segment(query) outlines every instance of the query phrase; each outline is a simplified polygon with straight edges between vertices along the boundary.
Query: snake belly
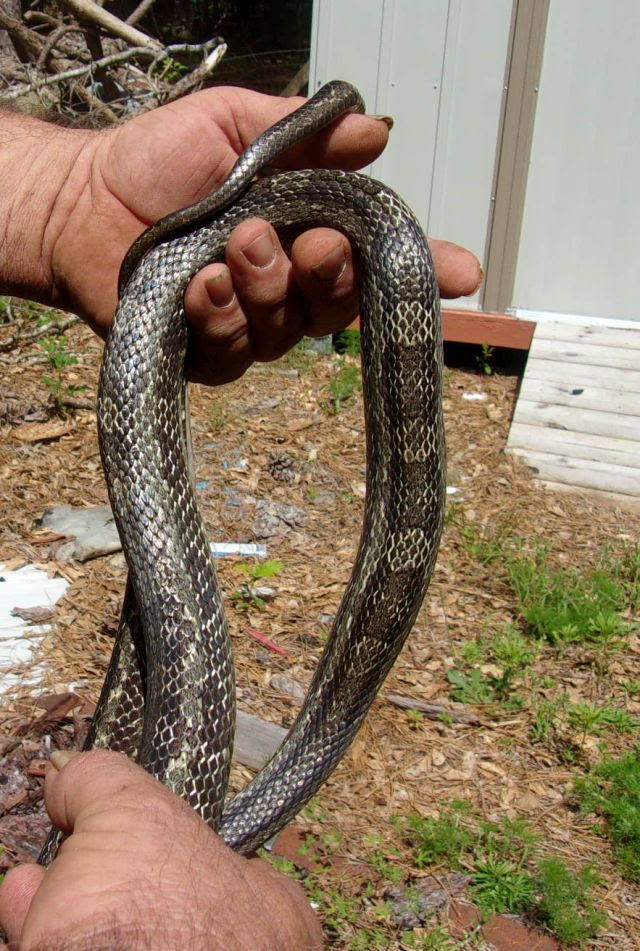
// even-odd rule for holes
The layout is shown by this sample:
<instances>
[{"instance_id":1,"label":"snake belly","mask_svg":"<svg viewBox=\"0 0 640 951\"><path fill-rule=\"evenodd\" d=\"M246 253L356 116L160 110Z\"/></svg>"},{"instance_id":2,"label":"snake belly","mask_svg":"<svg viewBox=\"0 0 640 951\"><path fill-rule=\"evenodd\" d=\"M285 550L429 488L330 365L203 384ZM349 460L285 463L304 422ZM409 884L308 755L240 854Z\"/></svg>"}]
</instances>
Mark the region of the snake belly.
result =
<instances>
[{"instance_id":1,"label":"snake belly","mask_svg":"<svg viewBox=\"0 0 640 951\"><path fill-rule=\"evenodd\" d=\"M114 656L87 744L125 751L189 803L234 849L248 854L277 832L314 795L349 746L414 623L434 567L443 521L446 464L441 400L442 352L438 291L429 251L420 225L400 199L384 185L360 175L319 169L275 175L254 184L216 219L149 249L126 282L106 347L101 374L98 411L100 443L110 499L129 569L125 608ZM182 295L193 275L207 263L224 259L224 247L233 228L248 217L266 218L278 232L317 226L338 227L354 246L361 288L361 336L367 452L367 484L363 529L356 560L324 652L301 711L279 751L245 789L226 802L234 727L234 676L228 632L209 545L197 507L191 471L184 371L188 342Z\"/></svg>"}]
</instances>

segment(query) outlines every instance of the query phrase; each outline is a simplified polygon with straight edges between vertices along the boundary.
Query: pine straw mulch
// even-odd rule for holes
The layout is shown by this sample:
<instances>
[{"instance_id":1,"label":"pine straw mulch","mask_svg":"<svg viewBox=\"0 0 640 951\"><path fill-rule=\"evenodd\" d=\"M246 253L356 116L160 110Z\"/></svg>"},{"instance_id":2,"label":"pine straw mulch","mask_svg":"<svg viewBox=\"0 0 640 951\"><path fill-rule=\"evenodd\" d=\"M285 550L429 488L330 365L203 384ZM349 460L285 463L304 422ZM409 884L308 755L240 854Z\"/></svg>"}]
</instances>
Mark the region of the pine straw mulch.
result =
<instances>
[{"instance_id":1,"label":"pine straw mulch","mask_svg":"<svg viewBox=\"0 0 640 951\"><path fill-rule=\"evenodd\" d=\"M299 818L300 826L320 834L336 827L340 844L332 847L332 866L349 868L345 889L373 873L361 860L373 832L387 842L391 817L411 811L433 816L449 798L467 798L485 818L522 815L542 834L546 848L570 863L594 862L604 879L598 897L610 918L607 931L592 947L625 949L640 946L638 892L618 877L607 841L591 832L593 820L568 807L566 795L580 767L597 758L596 744L585 743L579 763L568 766L552 747L530 742L531 709L508 713L470 707L472 724L425 717L418 723L384 697L391 693L453 708L445 672L457 663L459 646L512 617L513 601L504 583L470 555L459 530L464 519L497 531L502 524L528 542L547 541L558 564L593 566L602 547L640 537L640 515L576 494L557 494L535 486L528 471L504 452L518 378L457 370L447 373L445 396L450 482L457 487L434 579L415 628L352 750L318 796L316 812ZM269 582L278 592L263 610L240 611L228 597L244 579L233 567L239 559L217 560L233 632L241 707L264 718L288 726L298 703L271 682L276 673L305 685L312 675L352 564L362 516L364 479L363 426L359 393L335 414L330 407L330 379L338 359L294 354L278 364L256 367L241 381L212 394L197 387L192 395L193 435L202 508L213 540L262 542L284 568ZM0 563L32 562L71 581L67 595L55 606L53 630L42 641L43 695L55 697L44 711L26 689L4 696L0 710L0 749L10 781L0 793L5 866L29 857L44 819L35 815L48 748L70 745L85 728L86 716L97 696L110 651L126 571L120 553L79 565L64 559L64 541L34 530L34 521L52 504L94 505L106 501L96 439L93 405L101 346L82 325L67 331L68 349L79 361L65 371L65 383L84 383L88 389L76 398L90 407L75 409L63 420L49 418L43 376L49 372L37 341L0 356L2 387L0 460L3 505L0 514ZM594 703L610 700L620 678L637 679L639 643L632 638L631 649L616 658L601 678L577 650L558 657L548 648L534 665L541 677L551 675L570 696ZM58 438L35 442L35 426L60 427ZM287 652L283 657L247 632L255 631ZM236 767L233 783L244 783L250 771ZM487 394L484 402L463 399L468 392ZM65 696L71 683L81 702ZM259 506L262 499L277 503L276 510ZM626 708L635 714L640 705L626 700ZM622 749L614 736L609 748Z\"/></svg>"}]
</instances>

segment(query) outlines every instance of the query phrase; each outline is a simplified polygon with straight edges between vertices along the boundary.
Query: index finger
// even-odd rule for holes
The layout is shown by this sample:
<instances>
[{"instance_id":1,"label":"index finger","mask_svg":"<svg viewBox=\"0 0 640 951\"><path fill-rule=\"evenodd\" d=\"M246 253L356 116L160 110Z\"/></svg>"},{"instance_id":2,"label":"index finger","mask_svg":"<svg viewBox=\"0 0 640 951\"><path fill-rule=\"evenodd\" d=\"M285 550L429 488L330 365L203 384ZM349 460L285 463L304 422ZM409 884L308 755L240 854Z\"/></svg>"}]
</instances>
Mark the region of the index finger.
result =
<instances>
[{"instance_id":1,"label":"index finger","mask_svg":"<svg viewBox=\"0 0 640 951\"><path fill-rule=\"evenodd\" d=\"M325 130L289 149L278 160L278 167L284 169L309 168L339 168L350 172L367 165L379 156L387 144L391 120L359 114L349 114L340 118ZM192 95L193 105L216 109L216 118L238 154L245 150L260 134L307 101L302 97L277 97L234 87L216 87Z\"/></svg>"}]
</instances>

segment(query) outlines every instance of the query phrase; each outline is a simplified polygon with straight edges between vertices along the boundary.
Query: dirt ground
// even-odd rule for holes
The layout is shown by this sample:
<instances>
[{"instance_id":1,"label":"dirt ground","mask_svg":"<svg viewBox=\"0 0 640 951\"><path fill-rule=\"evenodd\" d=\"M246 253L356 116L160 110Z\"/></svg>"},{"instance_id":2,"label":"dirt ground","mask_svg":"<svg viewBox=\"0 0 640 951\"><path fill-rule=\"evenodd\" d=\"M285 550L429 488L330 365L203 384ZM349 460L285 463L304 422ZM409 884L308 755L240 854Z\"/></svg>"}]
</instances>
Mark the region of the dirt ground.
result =
<instances>
[{"instance_id":1,"label":"dirt ground","mask_svg":"<svg viewBox=\"0 0 640 951\"><path fill-rule=\"evenodd\" d=\"M582 745L580 760L568 765L552 748L530 742L531 708L496 712L452 702L447 672L458 664L460 647L513 616L513 604L502 580L470 554L460 527L474 522L488 535L504 527L529 543L544 539L558 565L592 566L603 548L640 538L640 515L578 494L557 494L535 485L528 471L504 452L519 378L457 369L446 371L445 402L450 482L449 513L436 572L417 624L353 748L317 798L317 809L296 821L303 831L339 830L339 846L332 847L332 863L358 869L373 832L386 842L392 817L412 811L433 816L447 799L466 798L484 817L523 816L543 837L546 849L570 863L593 862L603 877L596 896L610 919L604 932L589 948L640 948L639 893L616 872L608 841L592 831L593 821L569 806L568 793L576 773L598 755L597 743ZM292 723L299 701L283 692L290 681L305 685L311 677L351 569L362 517L365 475L361 397L357 391L334 413L329 382L341 371L340 359L295 353L279 363L254 367L244 379L213 393L193 388L192 415L200 501L212 541L260 542L284 567L265 583L276 590L262 610L230 598L245 578L234 567L248 558L220 559L217 564L227 601L238 675L238 697L241 708L282 725ZM106 501L95 431L94 401L101 346L80 323L68 330L66 350L79 360L64 370L64 386L84 384L66 418L50 414L47 357L35 339L0 354L0 475L0 562L11 567L32 562L71 581L67 595L54 607L53 626L35 660L45 668L40 693L50 698L45 710L29 689L17 689L0 697L0 770L12 780L0 788L0 838L4 868L32 856L45 821L38 812L47 749L77 742L98 693L111 648L125 576L121 553L80 564L65 559L65 540L34 528L34 522L51 504L93 505ZM638 679L640 640L632 636L629 649L615 658L603 678L579 652L561 655L543 649L535 665L539 676L550 675L570 696L592 703L610 701L637 715L640 704L616 691L623 678ZM422 717L418 722L387 698L391 694L443 706L461 717ZM19 317L0 328L0 343L35 327L35 320ZM234 769L235 787L251 776L247 769ZM622 736L610 742L615 751L633 742Z\"/></svg>"}]
</instances>

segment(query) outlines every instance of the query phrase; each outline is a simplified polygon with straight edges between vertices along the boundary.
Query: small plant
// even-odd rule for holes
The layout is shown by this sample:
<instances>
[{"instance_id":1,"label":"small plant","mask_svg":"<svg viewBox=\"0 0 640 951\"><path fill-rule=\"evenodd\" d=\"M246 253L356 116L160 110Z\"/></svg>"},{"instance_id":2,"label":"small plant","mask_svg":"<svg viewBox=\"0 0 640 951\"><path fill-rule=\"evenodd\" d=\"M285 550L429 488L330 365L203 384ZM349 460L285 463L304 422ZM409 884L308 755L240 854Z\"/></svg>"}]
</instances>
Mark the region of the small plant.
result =
<instances>
[{"instance_id":1,"label":"small plant","mask_svg":"<svg viewBox=\"0 0 640 951\"><path fill-rule=\"evenodd\" d=\"M597 933L606 924L606 917L600 912L596 910L589 892L598 882L598 877L590 866L586 866L576 872L568 868L562 860L553 857L540 860L538 868L537 885L540 895L534 914L535 918L546 925L562 943L575 945L580 944Z\"/></svg>"},{"instance_id":2,"label":"small plant","mask_svg":"<svg viewBox=\"0 0 640 951\"><path fill-rule=\"evenodd\" d=\"M422 724L424 720L424 716L422 712L416 709L408 709L406 712L408 723L410 729L415 730Z\"/></svg>"},{"instance_id":3,"label":"small plant","mask_svg":"<svg viewBox=\"0 0 640 951\"><path fill-rule=\"evenodd\" d=\"M542 700L538 705L534 717L529 734L532 743L542 743L548 741L559 725L559 715L561 708L561 703L557 701Z\"/></svg>"},{"instance_id":4,"label":"small plant","mask_svg":"<svg viewBox=\"0 0 640 951\"><path fill-rule=\"evenodd\" d=\"M344 403L350 400L356 391L360 389L362 384L361 373L359 365L341 360L338 369L331 379L330 383L331 405L334 413L339 413Z\"/></svg>"},{"instance_id":5,"label":"small plant","mask_svg":"<svg viewBox=\"0 0 640 951\"><path fill-rule=\"evenodd\" d=\"M494 659L503 669L517 672L530 666L536 658L538 652L534 646L526 639L515 625L507 623L490 639L489 650Z\"/></svg>"},{"instance_id":6,"label":"small plant","mask_svg":"<svg viewBox=\"0 0 640 951\"><path fill-rule=\"evenodd\" d=\"M348 329L333 335L333 346L336 353L344 355L345 354L354 357L360 356L361 350L361 340L359 330L353 330Z\"/></svg>"},{"instance_id":7,"label":"small plant","mask_svg":"<svg viewBox=\"0 0 640 951\"><path fill-rule=\"evenodd\" d=\"M62 416L66 415L66 402L70 398L87 388L83 385L77 385L65 383L64 378L64 370L68 367L77 363L77 357L67 351L67 342L64 336L42 341L39 346L44 350L53 375L43 375L42 381L49 391L55 412Z\"/></svg>"},{"instance_id":8,"label":"small plant","mask_svg":"<svg viewBox=\"0 0 640 951\"><path fill-rule=\"evenodd\" d=\"M595 812L604 818L613 844L614 857L624 877L631 881L640 882L640 747L619 758L607 757L587 775L575 781L574 789L580 801L583 813Z\"/></svg>"},{"instance_id":9,"label":"small plant","mask_svg":"<svg viewBox=\"0 0 640 951\"><path fill-rule=\"evenodd\" d=\"M486 343L480 344L480 353L476 355L476 363L480 370L486 375L492 375L494 371L492 361L495 349L496 348Z\"/></svg>"},{"instance_id":10,"label":"small plant","mask_svg":"<svg viewBox=\"0 0 640 951\"><path fill-rule=\"evenodd\" d=\"M386 853L377 848L372 854L367 857L368 864L374 869L382 880L394 883L401 881L404 877L404 871L402 867L388 858Z\"/></svg>"},{"instance_id":11,"label":"small plant","mask_svg":"<svg viewBox=\"0 0 640 951\"><path fill-rule=\"evenodd\" d=\"M467 802L455 800L446 805L439 817L426 819L415 815L394 822L413 851L415 864L418 868L443 865L471 874L470 895L486 915L501 913L520 913L544 924L563 942L579 942L596 933L605 921L604 916L596 911L589 893L598 880L589 866L576 871L570 870L560 858L541 855L541 838L524 819L505 817L498 821L482 820L471 812Z\"/></svg>"},{"instance_id":12,"label":"small plant","mask_svg":"<svg viewBox=\"0 0 640 951\"><path fill-rule=\"evenodd\" d=\"M485 859L479 859L474 863L471 890L472 897L486 915L507 912L515 913L528 910L534 902L536 891L535 884L530 874L518 865L505 859L489 856Z\"/></svg>"},{"instance_id":13,"label":"small plant","mask_svg":"<svg viewBox=\"0 0 640 951\"><path fill-rule=\"evenodd\" d=\"M463 817L468 810L467 804L462 801L454 801L436 818L426 818L413 814L407 818L404 830L404 837L413 850L415 864L419 868L434 864L450 863L456 864L459 860L460 855L471 846L473 835L462 823Z\"/></svg>"},{"instance_id":14,"label":"small plant","mask_svg":"<svg viewBox=\"0 0 640 951\"><path fill-rule=\"evenodd\" d=\"M483 565L490 565L502 556L503 548L508 530L506 526L480 525L474 522L466 521L459 521L458 525L464 547L468 554Z\"/></svg>"},{"instance_id":15,"label":"small plant","mask_svg":"<svg viewBox=\"0 0 640 951\"><path fill-rule=\"evenodd\" d=\"M413 932L403 932L401 936L402 940L402 947L418 951L453 951L457 946L443 928L440 926L426 933L417 935Z\"/></svg>"},{"instance_id":16,"label":"small plant","mask_svg":"<svg viewBox=\"0 0 640 951\"><path fill-rule=\"evenodd\" d=\"M247 576L248 580L242 583L240 587L230 595L238 610L249 611L252 607L261 610L265 609L265 601L256 589L256 582L276 576L282 570L283 564L280 560L272 559L259 564L253 565L241 563L234 566L235 570L243 573Z\"/></svg>"},{"instance_id":17,"label":"small plant","mask_svg":"<svg viewBox=\"0 0 640 951\"><path fill-rule=\"evenodd\" d=\"M451 695L453 700L464 703L480 705L507 701L512 688L513 672L506 668L500 676L486 675L476 668L472 668L465 672L456 669L448 670L447 679L451 685ZM516 706L521 705L517 701Z\"/></svg>"},{"instance_id":18,"label":"small plant","mask_svg":"<svg viewBox=\"0 0 640 951\"><path fill-rule=\"evenodd\" d=\"M485 660L487 652L486 643L480 638L465 641L457 650L457 655L468 665L480 664Z\"/></svg>"},{"instance_id":19,"label":"small plant","mask_svg":"<svg viewBox=\"0 0 640 951\"><path fill-rule=\"evenodd\" d=\"M600 707L581 702L574 705L567 706L567 719L570 726L581 731L583 743L587 734L600 734L608 727L612 727L616 733L627 733L637 729L637 725L633 718L625 711L605 705Z\"/></svg>"}]
</instances>

